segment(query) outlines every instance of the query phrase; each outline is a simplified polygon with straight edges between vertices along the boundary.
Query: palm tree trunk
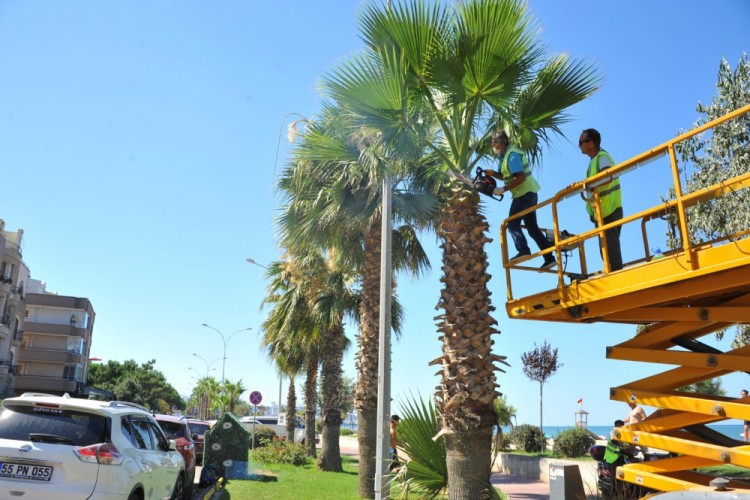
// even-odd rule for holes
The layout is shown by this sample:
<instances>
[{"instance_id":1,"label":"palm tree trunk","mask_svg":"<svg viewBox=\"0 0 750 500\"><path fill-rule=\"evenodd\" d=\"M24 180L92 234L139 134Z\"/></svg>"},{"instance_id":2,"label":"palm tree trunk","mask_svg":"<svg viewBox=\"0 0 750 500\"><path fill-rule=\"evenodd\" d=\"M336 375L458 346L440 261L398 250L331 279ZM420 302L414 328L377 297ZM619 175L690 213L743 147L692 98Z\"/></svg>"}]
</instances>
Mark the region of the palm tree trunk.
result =
<instances>
[{"instance_id":1,"label":"palm tree trunk","mask_svg":"<svg viewBox=\"0 0 750 500\"><path fill-rule=\"evenodd\" d=\"M377 430L378 362L380 264L381 254L381 220L378 216L372 223L365 237L364 250L365 257L362 274L363 279L360 309L360 330L358 339L359 349L356 360L357 378L354 403L358 413L358 427L357 432L359 448L359 496L365 498L374 498L376 462Z\"/></svg>"},{"instance_id":2,"label":"palm tree trunk","mask_svg":"<svg viewBox=\"0 0 750 500\"><path fill-rule=\"evenodd\" d=\"M294 378L290 376L287 398L286 419L286 425L287 441L294 443L294 438L296 423L296 394Z\"/></svg>"},{"instance_id":3,"label":"palm tree trunk","mask_svg":"<svg viewBox=\"0 0 750 500\"><path fill-rule=\"evenodd\" d=\"M309 457L316 457L315 428L315 419L317 407L317 385L318 359L314 356L310 356L307 360L305 387L305 423L306 429L305 444L307 451Z\"/></svg>"},{"instance_id":4,"label":"palm tree trunk","mask_svg":"<svg viewBox=\"0 0 750 500\"><path fill-rule=\"evenodd\" d=\"M443 355L431 363L442 365L441 383L436 392L436 399L446 440L449 499L480 498L489 483L491 462L492 428L496 420L493 403L497 396L493 362L501 359L491 353L492 344L491 335L498 332L493 326L497 323L490 314L494 309L490 301L488 267L484 244L491 241L485 234L488 224L478 209L478 194L457 186L443 209L443 218L437 231L443 242L443 287L438 305L444 312L438 318L438 329L443 346Z\"/></svg>"},{"instance_id":5,"label":"palm tree trunk","mask_svg":"<svg viewBox=\"0 0 750 500\"><path fill-rule=\"evenodd\" d=\"M321 440L321 450L317 464L320 471L343 472L339 443L340 427L342 422L341 409L341 392L342 364L345 341L344 326L340 324L324 332L321 375L322 395L322 413L323 424Z\"/></svg>"}]
</instances>

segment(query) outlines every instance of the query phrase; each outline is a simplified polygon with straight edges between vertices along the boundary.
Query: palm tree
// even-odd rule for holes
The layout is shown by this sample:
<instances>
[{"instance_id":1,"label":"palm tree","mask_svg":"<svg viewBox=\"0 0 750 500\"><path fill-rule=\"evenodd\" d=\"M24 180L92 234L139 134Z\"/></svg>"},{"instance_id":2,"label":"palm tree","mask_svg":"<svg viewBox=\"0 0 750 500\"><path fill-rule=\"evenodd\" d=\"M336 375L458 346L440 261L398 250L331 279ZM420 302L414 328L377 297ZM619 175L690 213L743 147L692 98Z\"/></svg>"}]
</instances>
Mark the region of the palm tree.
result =
<instances>
[{"instance_id":1,"label":"palm tree","mask_svg":"<svg viewBox=\"0 0 750 500\"><path fill-rule=\"evenodd\" d=\"M357 340L359 348L356 358L357 376L355 403L358 413L358 436L360 457L359 480L359 495L365 497L373 497L374 486L377 432L377 395L379 304L381 241L381 205L382 183L386 170L396 176L407 162L419 162L421 154L402 155L398 162L388 158L388 152L377 146L376 131L353 127L345 109L328 106L305 133L294 154L294 162L282 175L280 187L290 200L279 220L284 241L291 246L302 242L327 248L335 248L360 274L360 328ZM436 218L435 198L426 191L425 186L398 182L399 187L394 197L394 212L400 223L393 230L393 262L396 271L405 270L416 276L429 267L429 263L415 231ZM392 324L397 334L400 330L401 306L395 301Z\"/></svg>"},{"instance_id":2,"label":"palm tree","mask_svg":"<svg viewBox=\"0 0 750 500\"><path fill-rule=\"evenodd\" d=\"M204 377L199 380L197 385L194 390L190 400L194 406L199 407L199 418L204 419L210 418L210 412L211 408L219 407L218 398L221 391L221 384L214 377Z\"/></svg>"},{"instance_id":3,"label":"palm tree","mask_svg":"<svg viewBox=\"0 0 750 500\"><path fill-rule=\"evenodd\" d=\"M321 361L322 411L323 428L321 442L321 453L318 459L318 468L327 471L342 471L339 441L341 420L340 403L340 385L343 355L348 343L344 330L344 318L346 314L356 320L356 310L359 300L352 288L353 281L348 270L338 264L334 251L324 255L309 249L304 252L300 248L298 253L287 253L285 262L271 265L269 274L279 267L279 275L282 279L281 288L284 292L277 297L269 293L266 300L276 303L274 308L279 314L271 314L264 324L264 331L271 331L267 326L273 327L275 331L287 336L294 334L298 330L284 327L286 320L288 325L296 324L308 327L308 341L313 340ZM283 299L298 308L285 313L279 312ZM287 339L276 344L281 348L286 348L295 343ZM302 317L302 311L308 316ZM269 292L273 290L269 284Z\"/></svg>"},{"instance_id":4,"label":"palm tree","mask_svg":"<svg viewBox=\"0 0 750 500\"><path fill-rule=\"evenodd\" d=\"M225 398L226 406L230 413L234 414L235 407L240 397L248 389L243 384L242 378L235 382L230 382L229 380L225 380L223 390L223 394Z\"/></svg>"},{"instance_id":5,"label":"palm tree","mask_svg":"<svg viewBox=\"0 0 750 500\"><path fill-rule=\"evenodd\" d=\"M306 374L305 383L305 411L306 433L305 440L308 456L316 457L315 436L315 419L317 403L317 378L320 355L320 331L313 320L311 308L313 297L306 295L309 291L305 286L299 270L295 268L293 258L283 261L275 262L270 265L266 274L267 284L267 294L262 303L272 306L267 318L261 326L262 336L261 345L265 347L269 356L276 361L282 373L286 371L283 367L294 366L297 373L303 366ZM287 401L287 409L296 407L296 403Z\"/></svg>"},{"instance_id":6,"label":"palm tree","mask_svg":"<svg viewBox=\"0 0 750 500\"><path fill-rule=\"evenodd\" d=\"M352 290L353 280L349 269L339 266L335 255L329 255L323 263L324 270L322 275L320 267L316 272L317 276L322 278L313 309L314 315L321 326L322 337L321 360L321 379L322 407L321 416L323 423L321 435L321 452L318 458L318 469L328 471L343 471L339 443L340 429L342 421L340 392L342 372L342 361L347 342L344 330L344 315L357 319L358 295Z\"/></svg>"},{"instance_id":7,"label":"palm tree","mask_svg":"<svg viewBox=\"0 0 750 500\"><path fill-rule=\"evenodd\" d=\"M521 0L472 0L450 7L443 4L404 0L388 9L366 6L361 17L361 35L367 46L363 53L344 62L327 76L324 84L331 97L356 113L363 125L380 130L382 142L396 152L403 146L404 137L421 137L410 132L427 118L438 123L438 133L424 138L424 148L441 159L436 174L450 172L454 178L465 179L489 150L489 137L495 128L507 127L512 139L528 151L532 159L538 162L542 150L539 144L560 131L566 108L590 95L596 88L596 77L589 65L559 56L546 59L525 5ZM444 354L432 362L442 367L442 380L435 397L448 453L449 498L479 498L489 482L492 427L496 420L491 402L497 397L494 362L505 363L504 357L493 354L491 335L497 333L488 287L487 256L485 252L487 221L479 209L479 197L464 184L453 180L445 183L448 188L438 233L443 242L443 287L438 305L443 311L437 324Z\"/></svg>"}]
</instances>

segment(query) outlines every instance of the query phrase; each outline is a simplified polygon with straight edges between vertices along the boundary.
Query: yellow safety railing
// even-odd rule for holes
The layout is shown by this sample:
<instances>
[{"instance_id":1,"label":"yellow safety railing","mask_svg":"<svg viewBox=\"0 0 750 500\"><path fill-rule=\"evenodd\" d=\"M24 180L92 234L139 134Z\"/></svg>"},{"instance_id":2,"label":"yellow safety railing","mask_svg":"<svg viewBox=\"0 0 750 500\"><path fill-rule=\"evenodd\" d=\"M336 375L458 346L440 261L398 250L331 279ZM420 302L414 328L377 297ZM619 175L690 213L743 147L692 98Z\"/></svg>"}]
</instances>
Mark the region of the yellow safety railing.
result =
<instances>
[{"instance_id":1,"label":"yellow safety railing","mask_svg":"<svg viewBox=\"0 0 750 500\"><path fill-rule=\"evenodd\" d=\"M615 429L614 435L617 440L662 451L661 459L617 467L617 478L661 491L711 491L710 476L694 470L703 467L730 464L750 469L750 444L725 436L706 426L730 419L750 420L750 399L690 393L681 388L694 383L750 369L750 345L723 352L696 340L702 337L737 324L750 324L750 226L705 242L692 239L689 225L691 208L750 188L750 173L738 175L692 192L684 192L675 147L683 141L750 112L749 104L585 180L574 183L542 203L514 216L519 219L531 211L547 208L552 214L554 246L509 263L506 233L510 217L501 224L501 241L508 296L506 307L509 317L537 320L579 322L599 321L643 325L633 338L607 348L607 358L643 362L676 365L670 370L611 388L610 399L659 408L644 421ZM599 223L602 216L596 189L659 158L668 157L674 198L625 216L620 220L570 237L561 237L559 203L584 192L592 194ZM609 267L604 232L613 227L639 224L644 253L624 264L623 270L613 271ZM511 282L511 271L527 271L557 274L557 288L514 298ZM674 247L657 260L651 255L647 225L656 220L669 222ZM592 272L584 250L584 242L597 237L603 264L603 270ZM559 268L544 272L524 265L527 260L554 252ZM578 251L580 269L576 273L563 268L562 256ZM731 480L727 487L734 492L750 496L750 481Z\"/></svg>"},{"instance_id":2,"label":"yellow safety railing","mask_svg":"<svg viewBox=\"0 0 750 500\"><path fill-rule=\"evenodd\" d=\"M608 229L636 222L641 222L644 253L641 258L623 263L628 266L649 261L652 257L649 248L645 225L648 221L670 217L675 222L682 248L665 251L665 255L683 252L691 257L698 245L691 241L687 223L687 208L727 193L750 187L750 174L729 179L699 192L684 194L675 148L678 143L711 129L721 124L750 112L750 104L676 137L650 150L631 158L593 176L573 184L559 191L555 196L504 220L501 226L500 235L503 262L506 278L507 295L509 302L514 299L511 270L540 272L538 268L523 266L526 261L551 253L555 255L558 263L557 269L545 271L549 273L556 273L558 278L558 289L563 290L565 276L576 281L611 273L604 234ZM610 224L601 224L601 210L597 187L607 184L613 180L665 156L669 156L675 198L652 208L628 215ZM507 227L510 221L521 218L532 211L538 211L547 207L551 208L554 240L553 246L525 257L509 262ZM559 205L565 200L585 192L591 193L594 203L595 212L600 224L596 228L565 238L561 236L562 229L559 222ZM602 254L603 268L602 272L590 273L583 245L585 241L598 237ZM562 265L563 252L578 249L580 272L566 272ZM692 266L697 265L697 260L688 258ZM738 237L749 233L749 230L731 237ZM705 245L713 242L703 242L699 245Z\"/></svg>"}]
</instances>

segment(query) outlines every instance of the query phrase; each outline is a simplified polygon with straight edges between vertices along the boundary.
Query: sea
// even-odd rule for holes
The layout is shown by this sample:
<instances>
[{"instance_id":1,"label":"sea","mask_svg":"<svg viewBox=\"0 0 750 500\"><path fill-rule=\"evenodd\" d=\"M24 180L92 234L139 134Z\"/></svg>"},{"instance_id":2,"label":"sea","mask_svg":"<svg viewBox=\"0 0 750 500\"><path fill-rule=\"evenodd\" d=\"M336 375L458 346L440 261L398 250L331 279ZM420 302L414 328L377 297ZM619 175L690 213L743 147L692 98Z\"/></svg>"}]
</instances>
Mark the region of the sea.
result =
<instances>
[{"instance_id":1,"label":"sea","mask_svg":"<svg viewBox=\"0 0 750 500\"><path fill-rule=\"evenodd\" d=\"M718 424L714 425L710 424L707 426L730 437L739 440L743 439L743 424ZM544 426L544 432L547 437L553 439L562 431L574 428L573 426ZM593 433L599 436L608 437L612 428L611 426L586 426ZM511 428L503 426L503 432L505 433L510 432Z\"/></svg>"}]
</instances>

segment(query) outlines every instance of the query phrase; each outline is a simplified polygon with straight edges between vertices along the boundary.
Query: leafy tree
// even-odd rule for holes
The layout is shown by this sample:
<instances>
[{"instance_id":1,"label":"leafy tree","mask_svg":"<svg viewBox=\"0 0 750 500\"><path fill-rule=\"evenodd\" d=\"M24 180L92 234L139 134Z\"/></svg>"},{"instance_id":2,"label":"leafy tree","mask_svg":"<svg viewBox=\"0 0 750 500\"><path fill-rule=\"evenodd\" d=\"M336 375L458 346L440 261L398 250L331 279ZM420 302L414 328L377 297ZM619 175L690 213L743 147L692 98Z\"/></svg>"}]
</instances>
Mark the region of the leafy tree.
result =
<instances>
[{"instance_id":1,"label":"leafy tree","mask_svg":"<svg viewBox=\"0 0 750 500\"><path fill-rule=\"evenodd\" d=\"M532 380L539 382L540 388L540 429L543 434L543 387L545 383L563 364L558 362L558 348L552 349L546 339L541 346L537 346L531 351L522 354L521 358L523 366L523 371L526 376Z\"/></svg>"},{"instance_id":2,"label":"leafy tree","mask_svg":"<svg viewBox=\"0 0 750 500\"><path fill-rule=\"evenodd\" d=\"M151 410L170 414L172 408L182 410L187 406L174 387L168 383L162 372L154 369L155 359L139 365L133 360L128 360L122 363L111 360L104 364L94 364L89 367L88 380L90 384L114 392L119 399L130 401L145 406Z\"/></svg>"},{"instance_id":3,"label":"leafy tree","mask_svg":"<svg viewBox=\"0 0 750 500\"><path fill-rule=\"evenodd\" d=\"M681 387L677 389L679 391L720 396L726 395L726 390L722 388L721 378L713 378L706 380L700 381L696 383Z\"/></svg>"},{"instance_id":4,"label":"leafy tree","mask_svg":"<svg viewBox=\"0 0 750 500\"><path fill-rule=\"evenodd\" d=\"M740 117L713 128L710 132L696 135L676 145L676 150L682 161L681 170L685 177L684 192L695 192L724 180L750 172L750 113ZM690 238L695 242L707 241L727 236L750 227L750 204L747 195L725 196L688 208ZM750 62L745 52L734 70L723 57L720 63L716 87L717 93L708 106L699 102L695 110L701 115L691 130L750 103ZM731 347L736 348L750 344L750 325L739 325ZM681 245L674 234L670 234L669 247L675 248ZM673 199L675 194L672 188L667 196Z\"/></svg>"}]
</instances>

